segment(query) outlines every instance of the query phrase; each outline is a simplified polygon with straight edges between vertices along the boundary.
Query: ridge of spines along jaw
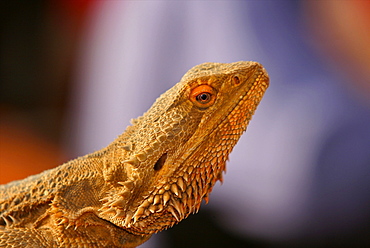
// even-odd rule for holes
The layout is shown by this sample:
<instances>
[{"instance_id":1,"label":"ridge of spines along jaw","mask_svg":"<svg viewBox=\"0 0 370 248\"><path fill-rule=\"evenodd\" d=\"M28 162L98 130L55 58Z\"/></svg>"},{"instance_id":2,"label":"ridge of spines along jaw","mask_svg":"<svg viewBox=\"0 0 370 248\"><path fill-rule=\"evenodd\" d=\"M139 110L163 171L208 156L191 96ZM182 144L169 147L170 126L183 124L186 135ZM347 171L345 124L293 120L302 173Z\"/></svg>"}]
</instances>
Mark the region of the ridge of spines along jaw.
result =
<instances>
[{"instance_id":1,"label":"ridge of spines along jaw","mask_svg":"<svg viewBox=\"0 0 370 248\"><path fill-rule=\"evenodd\" d=\"M158 190L158 188L137 207L135 212L129 209L123 209L122 207L126 200L122 199L106 201L102 209L102 213L112 213L113 218L124 218L122 225L128 228L132 227L134 225L138 228L145 226L143 223L138 223L139 219L144 218L152 214L167 211L175 218L178 223L181 219L185 218L192 212L197 212L200 206L201 198L203 196L207 202L207 198L208 192L201 193L202 195L198 195L199 191L199 183L197 183L195 179L190 186L186 187L184 183L183 176L179 176L176 181L170 184L163 185ZM131 190L134 186L134 182L130 181L120 182L118 184L122 185L124 189L123 192L119 193L122 197L127 197L129 193L124 193ZM186 178L190 178L187 174Z\"/></svg>"},{"instance_id":2,"label":"ridge of spines along jaw","mask_svg":"<svg viewBox=\"0 0 370 248\"><path fill-rule=\"evenodd\" d=\"M137 209L136 213L134 214L135 218L134 223L141 217L145 217L148 215L145 213L152 212L150 213L160 212L166 210L171 213L176 220L178 222L192 212L196 212L199 210L200 204L203 198L208 203L208 187L203 187L206 189L200 192L199 187L206 183L203 179L203 183L201 177L194 176L194 179L190 185L191 186L185 187L183 175L178 177L176 181L169 185L169 184L164 185L159 189L153 192L151 196L145 200ZM147 212L143 209L149 209L149 211ZM186 178L190 178L187 174Z\"/></svg>"},{"instance_id":3,"label":"ridge of spines along jaw","mask_svg":"<svg viewBox=\"0 0 370 248\"><path fill-rule=\"evenodd\" d=\"M178 222L187 217L191 212L195 213L198 212L202 199L208 204L209 187L207 185L206 179L202 177L200 171L194 171L194 167L189 167L181 176L176 177L176 181L164 185L159 189L152 192L152 194L139 205L133 214L129 209L123 225L129 228L137 223L138 228L146 225L143 223L138 223L139 218L144 218L152 214L166 210L175 218L177 222ZM210 168L213 166L202 166L202 170L206 169L207 176L213 178L212 181L222 180L219 175L223 173L218 173ZM132 182L127 182L118 183L128 188L132 187ZM188 182L191 181L190 186L186 187L184 181ZM111 206L117 206L122 202L117 202ZM218 161L218 157L214 158ZM120 216L119 214L115 216Z\"/></svg>"},{"instance_id":4,"label":"ridge of spines along jaw","mask_svg":"<svg viewBox=\"0 0 370 248\"><path fill-rule=\"evenodd\" d=\"M139 219L144 218L152 214L166 211L172 215L175 219L178 222L187 217L191 212L195 213L198 212L202 199L208 204L209 187L198 169L204 170L206 168L199 168L196 170L191 166L174 180L157 188L137 207L135 212L129 208L124 207L127 199L135 186L135 181L137 178L137 170L134 166L139 160L137 155L134 155L128 160L122 162L126 164L125 168L128 176L128 181L117 183L123 187L115 194L121 197L118 199L112 199L112 195L108 198L103 199L105 202L100 210L104 214L110 214L112 219L117 218L122 218L123 227L130 228L134 225L138 228L146 227L145 220L142 224ZM209 169L206 172L208 176L214 178L212 181L220 179L211 168L211 166L202 165ZM187 188L185 182L191 182Z\"/></svg>"}]
</instances>

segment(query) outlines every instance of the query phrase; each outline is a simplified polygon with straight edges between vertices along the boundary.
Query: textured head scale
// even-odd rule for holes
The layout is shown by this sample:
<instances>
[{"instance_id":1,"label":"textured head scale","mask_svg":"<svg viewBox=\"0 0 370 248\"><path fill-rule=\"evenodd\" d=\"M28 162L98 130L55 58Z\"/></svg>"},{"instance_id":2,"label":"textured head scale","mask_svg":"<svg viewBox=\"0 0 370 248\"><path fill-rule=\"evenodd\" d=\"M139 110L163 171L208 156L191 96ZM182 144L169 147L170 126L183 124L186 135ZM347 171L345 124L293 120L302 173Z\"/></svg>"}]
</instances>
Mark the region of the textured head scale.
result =
<instances>
[{"instance_id":1,"label":"textured head scale","mask_svg":"<svg viewBox=\"0 0 370 248\"><path fill-rule=\"evenodd\" d=\"M151 234L169 227L187 217L190 213L197 212L203 199L208 203L208 196L217 180L222 180L222 173L225 169L225 163L230 153L244 131L256 108L269 84L269 78L263 67L257 62L241 62L227 64L219 63L205 63L194 67L185 74L180 82L159 97L153 105L145 114L134 121L132 126L110 146L116 146L114 157L119 160L112 168L110 174L105 177L112 184L112 188L103 200L103 206L100 210L100 216L136 234Z\"/></svg>"}]
</instances>

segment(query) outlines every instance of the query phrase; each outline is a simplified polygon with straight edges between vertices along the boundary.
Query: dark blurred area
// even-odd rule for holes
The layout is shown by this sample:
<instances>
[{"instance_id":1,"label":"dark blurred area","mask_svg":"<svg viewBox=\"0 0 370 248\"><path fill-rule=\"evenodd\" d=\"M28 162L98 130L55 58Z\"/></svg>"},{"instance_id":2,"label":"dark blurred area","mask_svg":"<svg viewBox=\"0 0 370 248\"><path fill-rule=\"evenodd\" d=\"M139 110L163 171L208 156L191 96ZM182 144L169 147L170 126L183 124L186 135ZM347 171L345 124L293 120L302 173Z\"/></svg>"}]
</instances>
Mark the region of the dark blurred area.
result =
<instances>
[{"instance_id":1,"label":"dark blurred area","mask_svg":"<svg viewBox=\"0 0 370 248\"><path fill-rule=\"evenodd\" d=\"M31 175L56 166L65 160L65 155L60 148L61 134L66 108L68 104L69 87L71 83L77 45L87 10L91 1L82 0L74 1L53 0L49 1L34 0L36 1L0 1L1 20L0 57L0 115L1 119L0 128L0 183L4 183Z\"/></svg>"},{"instance_id":2,"label":"dark blurred area","mask_svg":"<svg viewBox=\"0 0 370 248\"><path fill-rule=\"evenodd\" d=\"M96 1L88 0L58 0L44 1L37 0L33 1L0 1L0 35L0 184L5 183L31 175L56 166L66 161L70 156L63 143L70 127L66 124L68 112L72 108L71 99L76 69L79 57L79 49L84 46L81 42L89 15L98 5ZM324 61L338 71L340 77L352 78L351 83L343 86L349 93L364 109L370 106L370 45L369 31L365 32L362 30L370 30L370 1L344 1L338 5L333 1L300 1L302 18L312 33L307 36L307 41L321 53ZM304 239L292 242L268 240L254 236L236 234L216 222L217 210L202 209L199 214L192 216L173 228L164 232L162 241L167 244L159 247L217 247L324 247L370 247L370 229L362 226L343 238L333 235L319 243ZM318 179L323 174L332 172L321 167ZM368 223L369 214L358 221ZM316 184L317 189L320 193L320 184ZM310 230L308 232L320 232L320 230ZM265 40L266 44L275 40ZM330 140L326 142L336 142L336 140ZM369 127L363 127L366 132Z\"/></svg>"}]
</instances>

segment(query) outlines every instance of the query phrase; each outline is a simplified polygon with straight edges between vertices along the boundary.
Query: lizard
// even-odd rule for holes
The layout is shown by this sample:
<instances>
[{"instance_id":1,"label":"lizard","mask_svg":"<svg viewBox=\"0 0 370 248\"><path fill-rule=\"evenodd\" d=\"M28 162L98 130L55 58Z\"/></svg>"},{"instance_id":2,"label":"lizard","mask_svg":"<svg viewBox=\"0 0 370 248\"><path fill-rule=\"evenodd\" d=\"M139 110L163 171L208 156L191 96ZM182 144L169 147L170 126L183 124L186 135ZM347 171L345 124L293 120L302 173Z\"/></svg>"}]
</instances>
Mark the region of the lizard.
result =
<instances>
[{"instance_id":1,"label":"lizard","mask_svg":"<svg viewBox=\"0 0 370 248\"><path fill-rule=\"evenodd\" d=\"M171 88L160 96L146 113L131 122L124 132L105 148L70 161L57 167L29 177L0 186L0 247L136 247L146 241L155 233L171 227L199 210L202 201L208 202L210 192L217 181L222 182L225 165L229 155L244 131L269 85L269 77L263 66L257 62L247 61L241 61L232 63L203 63L192 68Z\"/></svg>"}]
</instances>

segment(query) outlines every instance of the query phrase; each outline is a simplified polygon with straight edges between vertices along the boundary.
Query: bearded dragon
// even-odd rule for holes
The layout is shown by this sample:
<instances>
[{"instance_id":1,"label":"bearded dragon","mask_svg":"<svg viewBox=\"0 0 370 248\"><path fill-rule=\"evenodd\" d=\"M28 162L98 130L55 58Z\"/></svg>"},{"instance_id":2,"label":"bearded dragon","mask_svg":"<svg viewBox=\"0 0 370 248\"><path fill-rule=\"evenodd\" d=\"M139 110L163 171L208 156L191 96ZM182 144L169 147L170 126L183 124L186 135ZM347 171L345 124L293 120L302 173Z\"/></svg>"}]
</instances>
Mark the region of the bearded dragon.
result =
<instances>
[{"instance_id":1,"label":"bearded dragon","mask_svg":"<svg viewBox=\"0 0 370 248\"><path fill-rule=\"evenodd\" d=\"M0 247L135 247L146 241L155 233L171 227L199 210L202 200L208 201L209 194L217 180L222 181L222 176L228 156L246 128L269 83L269 78L265 70L258 62L240 62L231 63L204 63L190 69L175 86L160 96L149 110L140 117L132 121L132 125L127 127L126 131L105 148L28 178L0 186Z\"/></svg>"}]
</instances>

